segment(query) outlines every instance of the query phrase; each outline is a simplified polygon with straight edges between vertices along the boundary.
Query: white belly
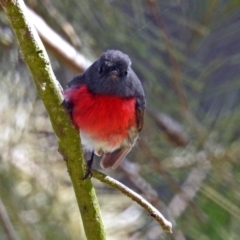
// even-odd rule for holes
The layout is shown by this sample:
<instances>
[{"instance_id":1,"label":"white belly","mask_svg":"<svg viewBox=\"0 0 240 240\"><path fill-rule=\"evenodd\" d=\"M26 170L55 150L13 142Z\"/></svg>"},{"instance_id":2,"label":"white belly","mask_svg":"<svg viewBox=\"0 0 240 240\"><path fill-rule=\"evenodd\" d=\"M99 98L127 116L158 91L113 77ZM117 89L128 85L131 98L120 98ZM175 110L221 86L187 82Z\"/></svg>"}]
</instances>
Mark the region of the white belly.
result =
<instances>
[{"instance_id":1,"label":"white belly","mask_svg":"<svg viewBox=\"0 0 240 240\"><path fill-rule=\"evenodd\" d=\"M119 148L122 144L116 145L114 147L110 146L110 148L108 142L106 141L95 140L89 137L81 131L80 134L82 144L85 151L94 151L96 155L102 156L101 155L105 152L112 152Z\"/></svg>"}]
</instances>

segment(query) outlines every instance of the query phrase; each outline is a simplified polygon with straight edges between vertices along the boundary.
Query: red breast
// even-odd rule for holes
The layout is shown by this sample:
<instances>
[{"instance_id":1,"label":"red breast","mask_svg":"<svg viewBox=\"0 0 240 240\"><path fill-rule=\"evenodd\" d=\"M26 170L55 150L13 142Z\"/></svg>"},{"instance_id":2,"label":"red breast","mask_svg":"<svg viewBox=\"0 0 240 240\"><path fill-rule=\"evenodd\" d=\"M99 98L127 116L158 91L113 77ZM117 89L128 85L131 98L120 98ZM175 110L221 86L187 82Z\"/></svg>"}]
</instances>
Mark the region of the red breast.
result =
<instances>
[{"instance_id":1,"label":"red breast","mask_svg":"<svg viewBox=\"0 0 240 240\"><path fill-rule=\"evenodd\" d=\"M65 92L65 96L70 99L73 105L72 119L74 123L79 129L84 131L84 133L89 135L93 139L101 141L108 141L108 144L113 147L121 142L128 137L128 133L131 128L137 126L136 114L135 110L136 100L134 97L127 98L123 98L116 96L95 94L89 91L87 85L83 85L79 87L71 89ZM113 139L112 136L116 136Z\"/></svg>"}]
</instances>

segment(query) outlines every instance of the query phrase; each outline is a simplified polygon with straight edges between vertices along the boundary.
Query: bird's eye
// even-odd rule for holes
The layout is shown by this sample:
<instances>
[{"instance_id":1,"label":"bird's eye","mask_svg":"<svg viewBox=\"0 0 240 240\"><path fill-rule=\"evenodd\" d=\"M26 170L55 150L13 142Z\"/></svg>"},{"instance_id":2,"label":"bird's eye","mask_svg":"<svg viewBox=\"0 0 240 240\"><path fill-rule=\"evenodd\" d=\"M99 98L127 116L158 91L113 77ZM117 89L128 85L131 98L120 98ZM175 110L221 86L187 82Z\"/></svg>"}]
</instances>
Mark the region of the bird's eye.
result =
<instances>
[{"instance_id":1,"label":"bird's eye","mask_svg":"<svg viewBox=\"0 0 240 240\"><path fill-rule=\"evenodd\" d=\"M124 71L124 72L125 77L128 73L127 71Z\"/></svg>"},{"instance_id":2,"label":"bird's eye","mask_svg":"<svg viewBox=\"0 0 240 240\"><path fill-rule=\"evenodd\" d=\"M98 72L100 75L103 71L103 68L101 67L98 68Z\"/></svg>"}]
</instances>

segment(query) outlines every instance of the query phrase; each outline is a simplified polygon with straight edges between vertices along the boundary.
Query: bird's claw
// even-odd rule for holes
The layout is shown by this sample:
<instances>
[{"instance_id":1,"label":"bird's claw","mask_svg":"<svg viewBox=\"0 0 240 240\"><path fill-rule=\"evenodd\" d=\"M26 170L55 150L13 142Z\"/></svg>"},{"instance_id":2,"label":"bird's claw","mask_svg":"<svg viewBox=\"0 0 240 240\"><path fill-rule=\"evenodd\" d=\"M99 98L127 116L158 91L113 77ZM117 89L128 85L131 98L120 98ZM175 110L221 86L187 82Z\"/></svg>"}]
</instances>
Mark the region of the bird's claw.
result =
<instances>
[{"instance_id":1,"label":"bird's claw","mask_svg":"<svg viewBox=\"0 0 240 240\"><path fill-rule=\"evenodd\" d=\"M94 158L94 152L92 152L90 160L87 161L87 167L86 172L82 180L91 179L93 175L91 169L92 171L92 166Z\"/></svg>"},{"instance_id":2,"label":"bird's claw","mask_svg":"<svg viewBox=\"0 0 240 240\"><path fill-rule=\"evenodd\" d=\"M93 175L91 169L87 168L86 171L86 172L83 178L82 179L82 180L91 179Z\"/></svg>"}]
</instances>

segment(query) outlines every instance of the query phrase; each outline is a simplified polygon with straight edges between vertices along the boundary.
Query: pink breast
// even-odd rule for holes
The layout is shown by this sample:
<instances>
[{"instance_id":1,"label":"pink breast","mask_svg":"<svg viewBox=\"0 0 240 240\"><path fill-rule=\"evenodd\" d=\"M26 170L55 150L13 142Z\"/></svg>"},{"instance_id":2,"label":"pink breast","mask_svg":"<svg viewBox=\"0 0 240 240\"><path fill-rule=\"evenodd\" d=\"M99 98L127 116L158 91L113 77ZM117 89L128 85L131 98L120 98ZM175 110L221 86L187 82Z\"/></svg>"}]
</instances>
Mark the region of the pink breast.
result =
<instances>
[{"instance_id":1,"label":"pink breast","mask_svg":"<svg viewBox=\"0 0 240 240\"><path fill-rule=\"evenodd\" d=\"M114 145L126 138L128 133L129 129L136 126L136 116L135 109L136 99L132 97L133 98L123 98L115 96L94 94L89 91L86 85L84 85L78 88L65 91L65 97L71 101L74 107L73 108L72 116L74 124L83 131L94 139L99 140L110 141L112 140L111 144Z\"/></svg>"}]
</instances>

